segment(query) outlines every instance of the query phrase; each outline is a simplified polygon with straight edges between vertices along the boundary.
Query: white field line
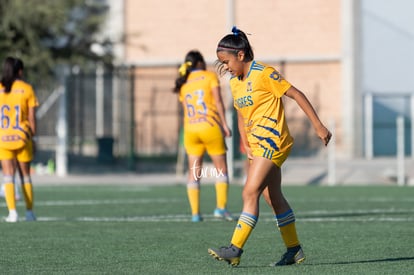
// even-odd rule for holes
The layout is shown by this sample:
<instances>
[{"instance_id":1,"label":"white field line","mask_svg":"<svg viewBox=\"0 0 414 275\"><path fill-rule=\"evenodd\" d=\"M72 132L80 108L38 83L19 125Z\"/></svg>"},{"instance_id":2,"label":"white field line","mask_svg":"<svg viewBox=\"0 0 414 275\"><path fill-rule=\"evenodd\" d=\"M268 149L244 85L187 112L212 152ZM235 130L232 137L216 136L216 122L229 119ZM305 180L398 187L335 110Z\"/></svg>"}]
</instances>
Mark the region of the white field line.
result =
<instances>
[{"instance_id":1,"label":"white field line","mask_svg":"<svg viewBox=\"0 0 414 275\"><path fill-rule=\"evenodd\" d=\"M161 203L173 203L182 201L178 199L162 198L158 198L156 199L130 199L108 200L70 200L48 201L35 201L36 206L80 206L85 205L83 206L97 205L128 204L145 204L156 203L154 204ZM18 201L17 204L20 205L24 205L24 201ZM7 205L3 202L4 203L0 203L0 207L4 207Z\"/></svg>"},{"instance_id":2,"label":"white field line","mask_svg":"<svg viewBox=\"0 0 414 275\"><path fill-rule=\"evenodd\" d=\"M370 210L329 211L325 210L303 211L299 211L297 215L297 221L302 223L303 222L414 222L414 209L368 209ZM89 222L190 222L190 214L175 214L173 215L163 215L141 216L117 217L90 217L84 216L67 218L65 217L46 217L42 216L38 217L37 221L66 221ZM260 214L259 220L266 222L275 222L272 212L264 212ZM203 215L204 220L209 222L222 221L221 219L217 219L211 215Z\"/></svg>"},{"instance_id":3,"label":"white field line","mask_svg":"<svg viewBox=\"0 0 414 275\"><path fill-rule=\"evenodd\" d=\"M35 204L41 206L67 206L74 205L78 206L87 205L100 205L123 204L139 204L162 203L174 203L181 202L188 199L184 196L182 199L160 198L149 198L125 199L103 200L68 200L46 201L35 201ZM313 201L312 199L302 201L296 200L291 201L298 202L306 202L310 203L315 202L321 203L322 202L331 202L335 203L342 202L355 201L359 200L350 200L336 199L333 198L329 199L317 200ZM362 199L359 201L370 202L393 202L396 200L392 198L370 198L368 199ZM414 202L414 197L412 198L407 198L399 199L398 202ZM378 210L369 210L372 211L394 211L394 209L380 209ZM16 203L19 205L24 205L24 202L21 200ZM0 203L0 207L7 206L4 202ZM326 210L317 210L321 213ZM366 210L359 210L364 212Z\"/></svg>"},{"instance_id":4,"label":"white field line","mask_svg":"<svg viewBox=\"0 0 414 275\"><path fill-rule=\"evenodd\" d=\"M299 211L295 212L298 222L382 222L414 222L414 208L409 209L389 208L384 209L330 210L325 209L321 210ZM68 221L91 222L190 222L190 214L178 214L176 215L137 216L125 217L75 217L71 218L63 217L48 217L38 216L38 221ZM183 201L179 199L164 198L152 199L142 198L138 199L94 200L68 200L46 201L35 201L36 206L44 206L48 207L61 206L85 206L98 205L153 204L167 203L172 204ZM273 213L261 210L259 221L274 221ZM203 215L205 221L221 221L210 215ZM0 207L6 207L5 203L0 203ZM24 202L19 201L17 205L24 205ZM377 200L380 198L372 198Z\"/></svg>"},{"instance_id":5,"label":"white field line","mask_svg":"<svg viewBox=\"0 0 414 275\"><path fill-rule=\"evenodd\" d=\"M361 209L353 210L316 210L304 211L300 211L300 215L316 215L314 216L321 215L356 215L383 214L404 214L413 213L414 215L414 208L410 209L388 208L386 209L369 209L365 210Z\"/></svg>"},{"instance_id":6,"label":"white field line","mask_svg":"<svg viewBox=\"0 0 414 275\"><path fill-rule=\"evenodd\" d=\"M40 221L65 221L88 222L190 222L190 215L181 215L155 216L146 216L124 217L84 217L70 218L68 219L64 217L38 217L37 220ZM317 217L313 218L301 218L297 221L301 223L311 222L315 222L319 223L324 222L414 222L414 217L325 217ZM203 216L205 222L223 222L223 220L218 219L211 216ZM270 218L264 218L259 221L270 222L274 222L274 219Z\"/></svg>"},{"instance_id":7,"label":"white field line","mask_svg":"<svg viewBox=\"0 0 414 275\"><path fill-rule=\"evenodd\" d=\"M414 196L412 197L399 198L387 197L373 197L369 198L363 197L357 198L359 197L351 198L344 198L334 197L319 199L320 198L314 199L310 198L300 199L290 199L288 200L297 203L327 203L348 202L385 202L383 203L390 202L414 202Z\"/></svg>"}]
</instances>

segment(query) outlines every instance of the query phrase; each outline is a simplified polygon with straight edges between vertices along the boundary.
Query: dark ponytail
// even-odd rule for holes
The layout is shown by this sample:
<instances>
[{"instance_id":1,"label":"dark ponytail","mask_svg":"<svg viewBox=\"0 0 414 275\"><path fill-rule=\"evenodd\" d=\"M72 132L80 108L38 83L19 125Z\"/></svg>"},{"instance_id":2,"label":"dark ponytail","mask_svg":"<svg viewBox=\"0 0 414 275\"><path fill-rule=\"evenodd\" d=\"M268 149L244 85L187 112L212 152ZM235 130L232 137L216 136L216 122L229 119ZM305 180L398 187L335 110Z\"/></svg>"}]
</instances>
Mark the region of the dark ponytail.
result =
<instances>
[{"instance_id":1,"label":"dark ponytail","mask_svg":"<svg viewBox=\"0 0 414 275\"><path fill-rule=\"evenodd\" d=\"M224 51L232 52L232 53L236 54L240 51L243 51L245 55L244 56L244 62L249 62L253 60L254 59L254 55L253 51L246 34L242 31L236 27L234 26L232 29L232 34L229 34L222 38L219 42L217 48L217 52Z\"/></svg>"},{"instance_id":2,"label":"dark ponytail","mask_svg":"<svg viewBox=\"0 0 414 275\"><path fill-rule=\"evenodd\" d=\"M19 58L15 58L14 67L14 73L17 78L21 78L23 73L24 68L24 64L22 60Z\"/></svg>"},{"instance_id":3,"label":"dark ponytail","mask_svg":"<svg viewBox=\"0 0 414 275\"><path fill-rule=\"evenodd\" d=\"M186 83L189 74L192 70L196 69L200 69L205 70L206 68L206 64L202 55L199 51L194 50L187 53L184 63L179 67L179 72L180 76L176 79L175 84L175 88L174 86L173 92L178 93L183 85Z\"/></svg>"},{"instance_id":4,"label":"dark ponytail","mask_svg":"<svg viewBox=\"0 0 414 275\"><path fill-rule=\"evenodd\" d=\"M243 62L249 62L254 59L254 55L253 51L246 34L235 26L232 29L232 34L228 34L219 41L216 52L226 51L232 54L237 55L239 51L244 51L244 57ZM217 61L216 67L219 74L222 75L226 72L221 63Z\"/></svg>"},{"instance_id":5,"label":"dark ponytail","mask_svg":"<svg viewBox=\"0 0 414 275\"><path fill-rule=\"evenodd\" d=\"M13 84L16 79L16 75L14 71L15 61L16 60L12 57L7 57L4 62L3 65L2 72L2 76L0 81L5 88L6 93L9 93L11 90Z\"/></svg>"}]
</instances>

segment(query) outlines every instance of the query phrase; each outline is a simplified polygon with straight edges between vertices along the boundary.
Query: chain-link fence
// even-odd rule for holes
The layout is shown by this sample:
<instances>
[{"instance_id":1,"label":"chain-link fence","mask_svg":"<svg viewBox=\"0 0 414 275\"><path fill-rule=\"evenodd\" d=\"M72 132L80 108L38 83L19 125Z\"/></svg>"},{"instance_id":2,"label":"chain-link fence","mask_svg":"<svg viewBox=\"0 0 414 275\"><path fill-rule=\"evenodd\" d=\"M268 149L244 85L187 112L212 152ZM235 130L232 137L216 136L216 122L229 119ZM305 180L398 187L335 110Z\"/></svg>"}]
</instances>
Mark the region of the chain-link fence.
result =
<instances>
[{"instance_id":1,"label":"chain-link fence","mask_svg":"<svg viewBox=\"0 0 414 275\"><path fill-rule=\"evenodd\" d=\"M180 116L180 105L176 95L172 91L176 75L176 66L160 66L158 67L121 67L105 71L99 68L94 72L73 71L65 77L67 140L67 151L69 171L77 170L86 171L110 165L111 169L126 169L134 171L174 171L179 149ZM42 114L38 119L39 146L35 161L45 162L50 159L55 157L56 141L56 128L59 112L57 103L59 94L55 92L37 94L42 105L47 105L47 110L43 109ZM321 146L314 135L311 125L303 113L288 106L288 123L296 142L295 149L291 155L310 156L315 155ZM238 132L235 114L233 120L233 157L239 160ZM228 92L223 88L223 93Z\"/></svg>"},{"instance_id":2,"label":"chain-link fence","mask_svg":"<svg viewBox=\"0 0 414 275\"><path fill-rule=\"evenodd\" d=\"M174 159L177 154L179 130L179 118L177 97L172 92L175 74L168 71L149 72L132 67L122 67L109 71L97 71L93 73L73 72L67 76L65 81L67 136L67 149L69 164L69 168L81 167L85 169L90 165L108 164L122 166L131 170L137 169L137 165L142 163L140 159L154 158L165 159ZM40 136L36 161L44 162L48 159L53 158L56 141L56 128L58 117L58 108L56 92L50 93L38 93L40 103L47 102L49 106L38 119L38 132Z\"/></svg>"}]
</instances>

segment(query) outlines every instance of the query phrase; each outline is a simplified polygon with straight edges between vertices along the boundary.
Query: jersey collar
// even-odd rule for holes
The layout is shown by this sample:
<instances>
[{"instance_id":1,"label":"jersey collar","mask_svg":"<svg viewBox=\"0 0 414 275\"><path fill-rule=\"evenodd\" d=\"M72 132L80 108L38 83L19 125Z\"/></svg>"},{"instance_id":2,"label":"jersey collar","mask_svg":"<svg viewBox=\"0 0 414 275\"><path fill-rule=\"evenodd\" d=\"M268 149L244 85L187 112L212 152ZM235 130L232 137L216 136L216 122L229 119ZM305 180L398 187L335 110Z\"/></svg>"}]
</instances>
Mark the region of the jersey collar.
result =
<instances>
[{"instance_id":1,"label":"jersey collar","mask_svg":"<svg viewBox=\"0 0 414 275\"><path fill-rule=\"evenodd\" d=\"M256 61L253 60L251 63L248 73L246 77L246 79L249 77L250 73L251 72L254 65L255 65ZM239 75L238 80L241 81L242 81L241 77Z\"/></svg>"}]
</instances>

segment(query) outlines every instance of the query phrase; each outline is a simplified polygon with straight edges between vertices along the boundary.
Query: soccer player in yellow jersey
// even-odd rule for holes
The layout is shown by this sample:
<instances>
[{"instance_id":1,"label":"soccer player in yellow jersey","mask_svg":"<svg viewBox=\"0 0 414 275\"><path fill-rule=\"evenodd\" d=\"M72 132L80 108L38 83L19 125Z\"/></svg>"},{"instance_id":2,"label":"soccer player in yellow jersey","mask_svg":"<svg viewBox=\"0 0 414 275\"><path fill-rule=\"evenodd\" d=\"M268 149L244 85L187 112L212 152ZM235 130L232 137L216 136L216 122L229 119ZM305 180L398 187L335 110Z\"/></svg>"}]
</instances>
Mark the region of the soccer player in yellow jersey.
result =
<instances>
[{"instance_id":1,"label":"soccer player in yellow jersey","mask_svg":"<svg viewBox=\"0 0 414 275\"><path fill-rule=\"evenodd\" d=\"M15 58L14 67L14 71L16 74L18 79L23 79L24 64L22 60L18 58ZM17 173L19 177L19 179L22 185L24 182L24 178L19 165L17 165L17 160L15 160L16 162ZM16 181L15 182L15 194L16 200L20 200L20 194L18 185ZM0 197L4 197L5 196L4 189L4 184L1 184L0 195Z\"/></svg>"},{"instance_id":2,"label":"soccer player in yellow jersey","mask_svg":"<svg viewBox=\"0 0 414 275\"><path fill-rule=\"evenodd\" d=\"M18 222L18 215L16 208L14 181L14 176L16 169L16 160L22 172L24 180L23 187L23 192L26 204L26 221L33 221L36 219L33 211L33 191L30 174L30 165L33 155L33 138L36 133L36 127L35 108L39 105L33 89L31 85L19 79L15 67L16 59L9 57L4 61L0 86L0 157L2 168L6 202L9 212L6 222Z\"/></svg>"},{"instance_id":3,"label":"soccer player in yellow jersey","mask_svg":"<svg viewBox=\"0 0 414 275\"><path fill-rule=\"evenodd\" d=\"M230 83L235 107L238 113L238 124L242 142L246 148L248 157L251 161L245 185L242 192L243 208L235 229L229 246L216 249L209 248L208 253L218 260L223 260L234 266L239 264L244 245L258 221L259 213L259 199L262 194L274 213L277 226L287 249L279 261L272 263L272 266L283 266L302 262L305 258L295 227L295 216L281 190L281 166L288 156L293 144L293 139L290 134L285 117L282 97L284 96L294 99L310 120L318 136L326 147L332 135L327 128L323 125L311 104L303 93L289 83L274 68L255 61L252 49L245 33L233 26L232 34L227 35L220 40L217 47L217 53L219 69L222 73L229 72L232 76Z\"/></svg>"},{"instance_id":4,"label":"soccer player in yellow jersey","mask_svg":"<svg viewBox=\"0 0 414 275\"><path fill-rule=\"evenodd\" d=\"M206 64L202 55L199 51L194 50L187 53L184 63L180 67L179 72L180 76L176 79L174 91L179 94L179 99L183 106L184 124L184 145L188 158L188 170L187 193L192 214L192 221L197 222L202 221L202 217L200 213L200 181L202 177L211 176L215 177L216 201L216 207L214 211L214 216L218 218L222 218L229 221L233 219L227 208L228 191L229 181L227 173L226 148L224 137L231 137L231 132L226 122L224 107L220 91L219 82L215 73L206 70ZM207 151L215 167L214 171L212 170L202 170L203 156Z\"/></svg>"}]
</instances>

